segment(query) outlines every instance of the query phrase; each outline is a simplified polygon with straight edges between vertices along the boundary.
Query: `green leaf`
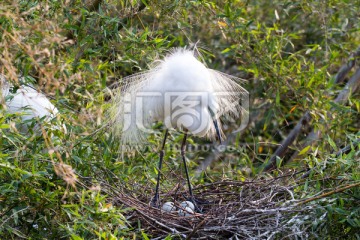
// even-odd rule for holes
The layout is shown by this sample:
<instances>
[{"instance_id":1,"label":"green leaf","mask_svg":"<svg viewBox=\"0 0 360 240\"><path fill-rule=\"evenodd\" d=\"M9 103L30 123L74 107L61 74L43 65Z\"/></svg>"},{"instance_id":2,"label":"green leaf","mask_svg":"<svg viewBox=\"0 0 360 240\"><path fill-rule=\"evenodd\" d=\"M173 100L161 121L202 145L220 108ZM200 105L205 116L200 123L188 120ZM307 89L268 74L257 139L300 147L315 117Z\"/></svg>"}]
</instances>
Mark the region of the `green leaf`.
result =
<instances>
[{"instance_id":1,"label":"green leaf","mask_svg":"<svg viewBox=\"0 0 360 240\"><path fill-rule=\"evenodd\" d=\"M73 234L71 236L72 240L83 240L83 238L77 235Z\"/></svg>"},{"instance_id":2,"label":"green leaf","mask_svg":"<svg viewBox=\"0 0 360 240\"><path fill-rule=\"evenodd\" d=\"M307 146L300 151L298 155L302 155L307 153L311 146L310 144L309 146Z\"/></svg>"},{"instance_id":3,"label":"green leaf","mask_svg":"<svg viewBox=\"0 0 360 240\"><path fill-rule=\"evenodd\" d=\"M332 148L336 151L338 151L338 148L335 143L330 137L329 135L327 141L328 139L328 142Z\"/></svg>"},{"instance_id":4,"label":"green leaf","mask_svg":"<svg viewBox=\"0 0 360 240\"><path fill-rule=\"evenodd\" d=\"M10 128L10 125L8 124L1 124L0 127L0 129L6 129Z\"/></svg>"},{"instance_id":5,"label":"green leaf","mask_svg":"<svg viewBox=\"0 0 360 240\"><path fill-rule=\"evenodd\" d=\"M144 240L149 240L149 238L145 232L141 231L142 236Z\"/></svg>"}]
</instances>

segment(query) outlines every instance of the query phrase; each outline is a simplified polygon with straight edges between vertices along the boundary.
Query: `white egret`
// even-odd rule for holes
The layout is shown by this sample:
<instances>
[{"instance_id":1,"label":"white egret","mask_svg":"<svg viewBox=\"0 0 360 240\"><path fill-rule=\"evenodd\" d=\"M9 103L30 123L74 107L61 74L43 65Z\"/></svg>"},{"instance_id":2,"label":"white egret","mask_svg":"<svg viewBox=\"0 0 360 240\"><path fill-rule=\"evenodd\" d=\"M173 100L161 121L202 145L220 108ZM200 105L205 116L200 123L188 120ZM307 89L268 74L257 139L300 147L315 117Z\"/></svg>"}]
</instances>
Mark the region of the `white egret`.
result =
<instances>
[{"instance_id":1,"label":"white egret","mask_svg":"<svg viewBox=\"0 0 360 240\"><path fill-rule=\"evenodd\" d=\"M9 113L21 113L21 117L22 121L21 130L25 132L27 131L27 124L33 119L40 119L44 118L45 121L49 121L53 118L58 114L58 110L49 100L45 95L39 92L33 88L29 86L20 86L15 93L11 93L10 89L14 87L5 79L5 77L0 75L0 87L3 99L5 99L6 106Z\"/></svg>"},{"instance_id":2,"label":"white egret","mask_svg":"<svg viewBox=\"0 0 360 240\"><path fill-rule=\"evenodd\" d=\"M236 82L237 78L208 68L196 58L197 53L196 49L192 51L184 48L177 48L172 51L162 60L156 60L150 70L124 78L121 86L113 98L109 113L110 124L113 128L116 135L121 135L121 144L139 144L146 140L146 135L152 132L151 125L158 120L164 123L166 129L160 152L157 182L154 196L151 202L153 206L159 207L159 185L165 144L169 129L174 128L185 132L181 147L181 154L185 170L191 201L195 202L192 191L185 158L185 146L188 132L196 136L221 140L223 136L222 127L218 117L225 116L240 116L242 110L241 101L248 92Z\"/></svg>"}]
</instances>

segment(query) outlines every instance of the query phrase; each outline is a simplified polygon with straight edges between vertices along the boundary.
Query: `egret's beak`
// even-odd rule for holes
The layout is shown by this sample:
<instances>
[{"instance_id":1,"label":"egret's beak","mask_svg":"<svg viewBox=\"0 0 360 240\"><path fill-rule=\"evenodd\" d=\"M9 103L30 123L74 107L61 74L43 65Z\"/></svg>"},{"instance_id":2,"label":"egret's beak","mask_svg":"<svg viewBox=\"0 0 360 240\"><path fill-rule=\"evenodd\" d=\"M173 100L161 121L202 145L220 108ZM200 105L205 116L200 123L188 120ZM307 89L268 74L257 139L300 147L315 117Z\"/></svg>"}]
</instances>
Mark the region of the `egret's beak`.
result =
<instances>
[{"instance_id":1,"label":"egret's beak","mask_svg":"<svg viewBox=\"0 0 360 240\"><path fill-rule=\"evenodd\" d=\"M217 120L215 117L215 115L211 108L209 107L208 106L208 111L210 112L212 119L213 117L213 122L216 132L218 139L221 145L221 143L222 143L220 131Z\"/></svg>"},{"instance_id":2,"label":"egret's beak","mask_svg":"<svg viewBox=\"0 0 360 240\"><path fill-rule=\"evenodd\" d=\"M215 120L213 120L214 125L218 139L219 139L220 145L222 142L220 132L216 118Z\"/></svg>"}]
</instances>

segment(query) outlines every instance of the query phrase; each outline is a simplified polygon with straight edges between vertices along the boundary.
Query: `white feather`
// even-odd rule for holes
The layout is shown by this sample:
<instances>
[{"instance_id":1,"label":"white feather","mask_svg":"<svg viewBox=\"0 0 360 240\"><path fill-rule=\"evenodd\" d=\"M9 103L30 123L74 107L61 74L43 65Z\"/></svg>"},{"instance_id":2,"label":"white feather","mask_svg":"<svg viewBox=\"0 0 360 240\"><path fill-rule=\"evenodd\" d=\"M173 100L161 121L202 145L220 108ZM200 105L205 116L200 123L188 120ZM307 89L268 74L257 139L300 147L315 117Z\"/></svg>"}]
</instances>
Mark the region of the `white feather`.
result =
<instances>
[{"instance_id":1,"label":"white feather","mask_svg":"<svg viewBox=\"0 0 360 240\"><path fill-rule=\"evenodd\" d=\"M45 117L46 120L49 120L55 117L58 112L57 108L51 103L45 95L28 86L23 86L17 90L17 91L10 100L6 102L7 108L10 113L14 113L21 112L22 114L22 120L25 121L35 118L41 118Z\"/></svg>"},{"instance_id":2,"label":"white feather","mask_svg":"<svg viewBox=\"0 0 360 240\"><path fill-rule=\"evenodd\" d=\"M0 88L3 99L4 98L9 94L10 86L10 85L6 80L4 76L0 74Z\"/></svg>"},{"instance_id":3,"label":"white feather","mask_svg":"<svg viewBox=\"0 0 360 240\"><path fill-rule=\"evenodd\" d=\"M31 87L27 86L21 86L14 94L10 93L11 84L7 82L5 78L1 76L0 82L2 93L3 98L6 99L6 105L8 113L21 113L21 118L23 123L28 123L30 119L43 119L48 122L58 114L58 110L49 100L45 95L39 92ZM22 132L28 130L26 124L21 126Z\"/></svg>"},{"instance_id":4,"label":"white feather","mask_svg":"<svg viewBox=\"0 0 360 240\"><path fill-rule=\"evenodd\" d=\"M215 138L216 134L215 128L213 124L213 120L218 120L222 116L228 116L232 114L239 115L242 109L239 101L247 94L247 91L237 83L238 79L234 77L208 68L194 56L194 52L186 49L178 48L173 51L162 60L155 61L151 69L142 73L129 76L123 79L122 85L114 95L109 112L110 124L117 135L121 135L122 144L138 143L146 139L146 135L152 132L151 125L156 121L162 121L167 128L185 129L194 135L202 137ZM177 108L173 108L174 101L168 101L173 94L175 99L180 99L180 104ZM222 132L220 122L218 122L221 133ZM201 103L197 105L194 103Z\"/></svg>"}]
</instances>

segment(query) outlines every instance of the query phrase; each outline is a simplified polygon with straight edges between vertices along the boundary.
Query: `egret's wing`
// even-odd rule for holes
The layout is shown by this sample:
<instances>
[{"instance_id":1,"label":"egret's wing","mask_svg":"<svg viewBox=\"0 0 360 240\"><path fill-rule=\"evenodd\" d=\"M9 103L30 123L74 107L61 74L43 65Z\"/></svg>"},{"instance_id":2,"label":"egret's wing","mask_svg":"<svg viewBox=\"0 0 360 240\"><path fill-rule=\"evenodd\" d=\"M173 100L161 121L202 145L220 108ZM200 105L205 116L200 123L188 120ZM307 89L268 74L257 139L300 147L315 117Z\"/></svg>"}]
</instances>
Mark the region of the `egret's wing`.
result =
<instances>
[{"instance_id":1,"label":"egret's wing","mask_svg":"<svg viewBox=\"0 0 360 240\"><path fill-rule=\"evenodd\" d=\"M213 86L214 92L217 96L218 107L217 111L219 116L224 114L234 112L232 113L240 112L244 109L242 108L241 101L248 97L248 92L238 83L245 81L235 77L215 70L209 69L213 78L214 78L212 82Z\"/></svg>"},{"instance_id":2,"label":"egret's wing","mask_svg":"<svg viewBox=\"0 0 360 240\"><path fill-rule=\"evenodd\" d=\"M7 106L10 113L21 112L25 113L22 117L24 121L29 119L38 117L39 118L46 117L47 121L52 118L55 117L58 112L57 108L49 101L45 95L28 86L23 86L17 90L12 99L7 102Z\"/></svg>"},{"instance_id":3,"label":"egret's wing","mask_svg":"<svg viewBox=\"0 0 360 240\"><path fill-rule=\"evenodd\" d=\"M213 70L202 67L194 67L186 65L182 65L183 61L189 60L193 60L193 53L187 50L180 49L173 52L156 66L148 71L126 77L122 81L119 88L115 92L110 108L107 115L111 126L117 136L121 136L121 143L139 143L146 139L146 135L149 131L151 123L157 119L164 120L164 100L157 96L156 94L164 95L168 91L174 91L189 88L181 86L181 84L187 84L194 87L193 91L199 91L203 87L204 91L208 91L210 100L208 106L209 112L213 120L217 120L222 116L239 116L246 111L242 106L241 101L247 98L247 91L237 83L238 79L232 76ZM214 126L205 134L210 138L217 135ZM188 71L196 71L194 80ZM200 72L204 69L209 72ZM197 81L192 85L191 81ZM202 82L206 85L202 87ZM176 78L171 77L175 74ZM211 86L208 84L210 79ZM198 77L200 75L205 78ZM141 104L140 108L138 104Z\"/></svg>"},{"instance_id":4,"label":"egret's wing","mask_svg":"<svg viewBox=\"0 0 360 240\"><path fill-rule=\"evenodd\" d=\"M216 102L213 106L210 106L215 113L215 119L219 119L221 117L226 119L235 121L241 118L241 116L248 116L248 92L240 84L245 82L245 80L220 72L215 70L209 69L212 77L212 83L214 91Z\"/></svg>"},{"instance_id":5,"label":"egret's wing","mask_svg":"<svg viewBox=\"0 0 360 240\"><path fill-rule=\"evenodd\" d=\"M139 143L145 140L148 132L148 127L151 123L151 116L142 113L145 112L150 111L151 106L150 101L145 101L140 109L136 104L140 95L146 88L154 78L157 68L123 78L119 88L115 90L112 101L111 99L110 107L106 115L108 117L109 125L117 136L121 136L121 144L135 143Z\"/></svg>"}]
</instances>

